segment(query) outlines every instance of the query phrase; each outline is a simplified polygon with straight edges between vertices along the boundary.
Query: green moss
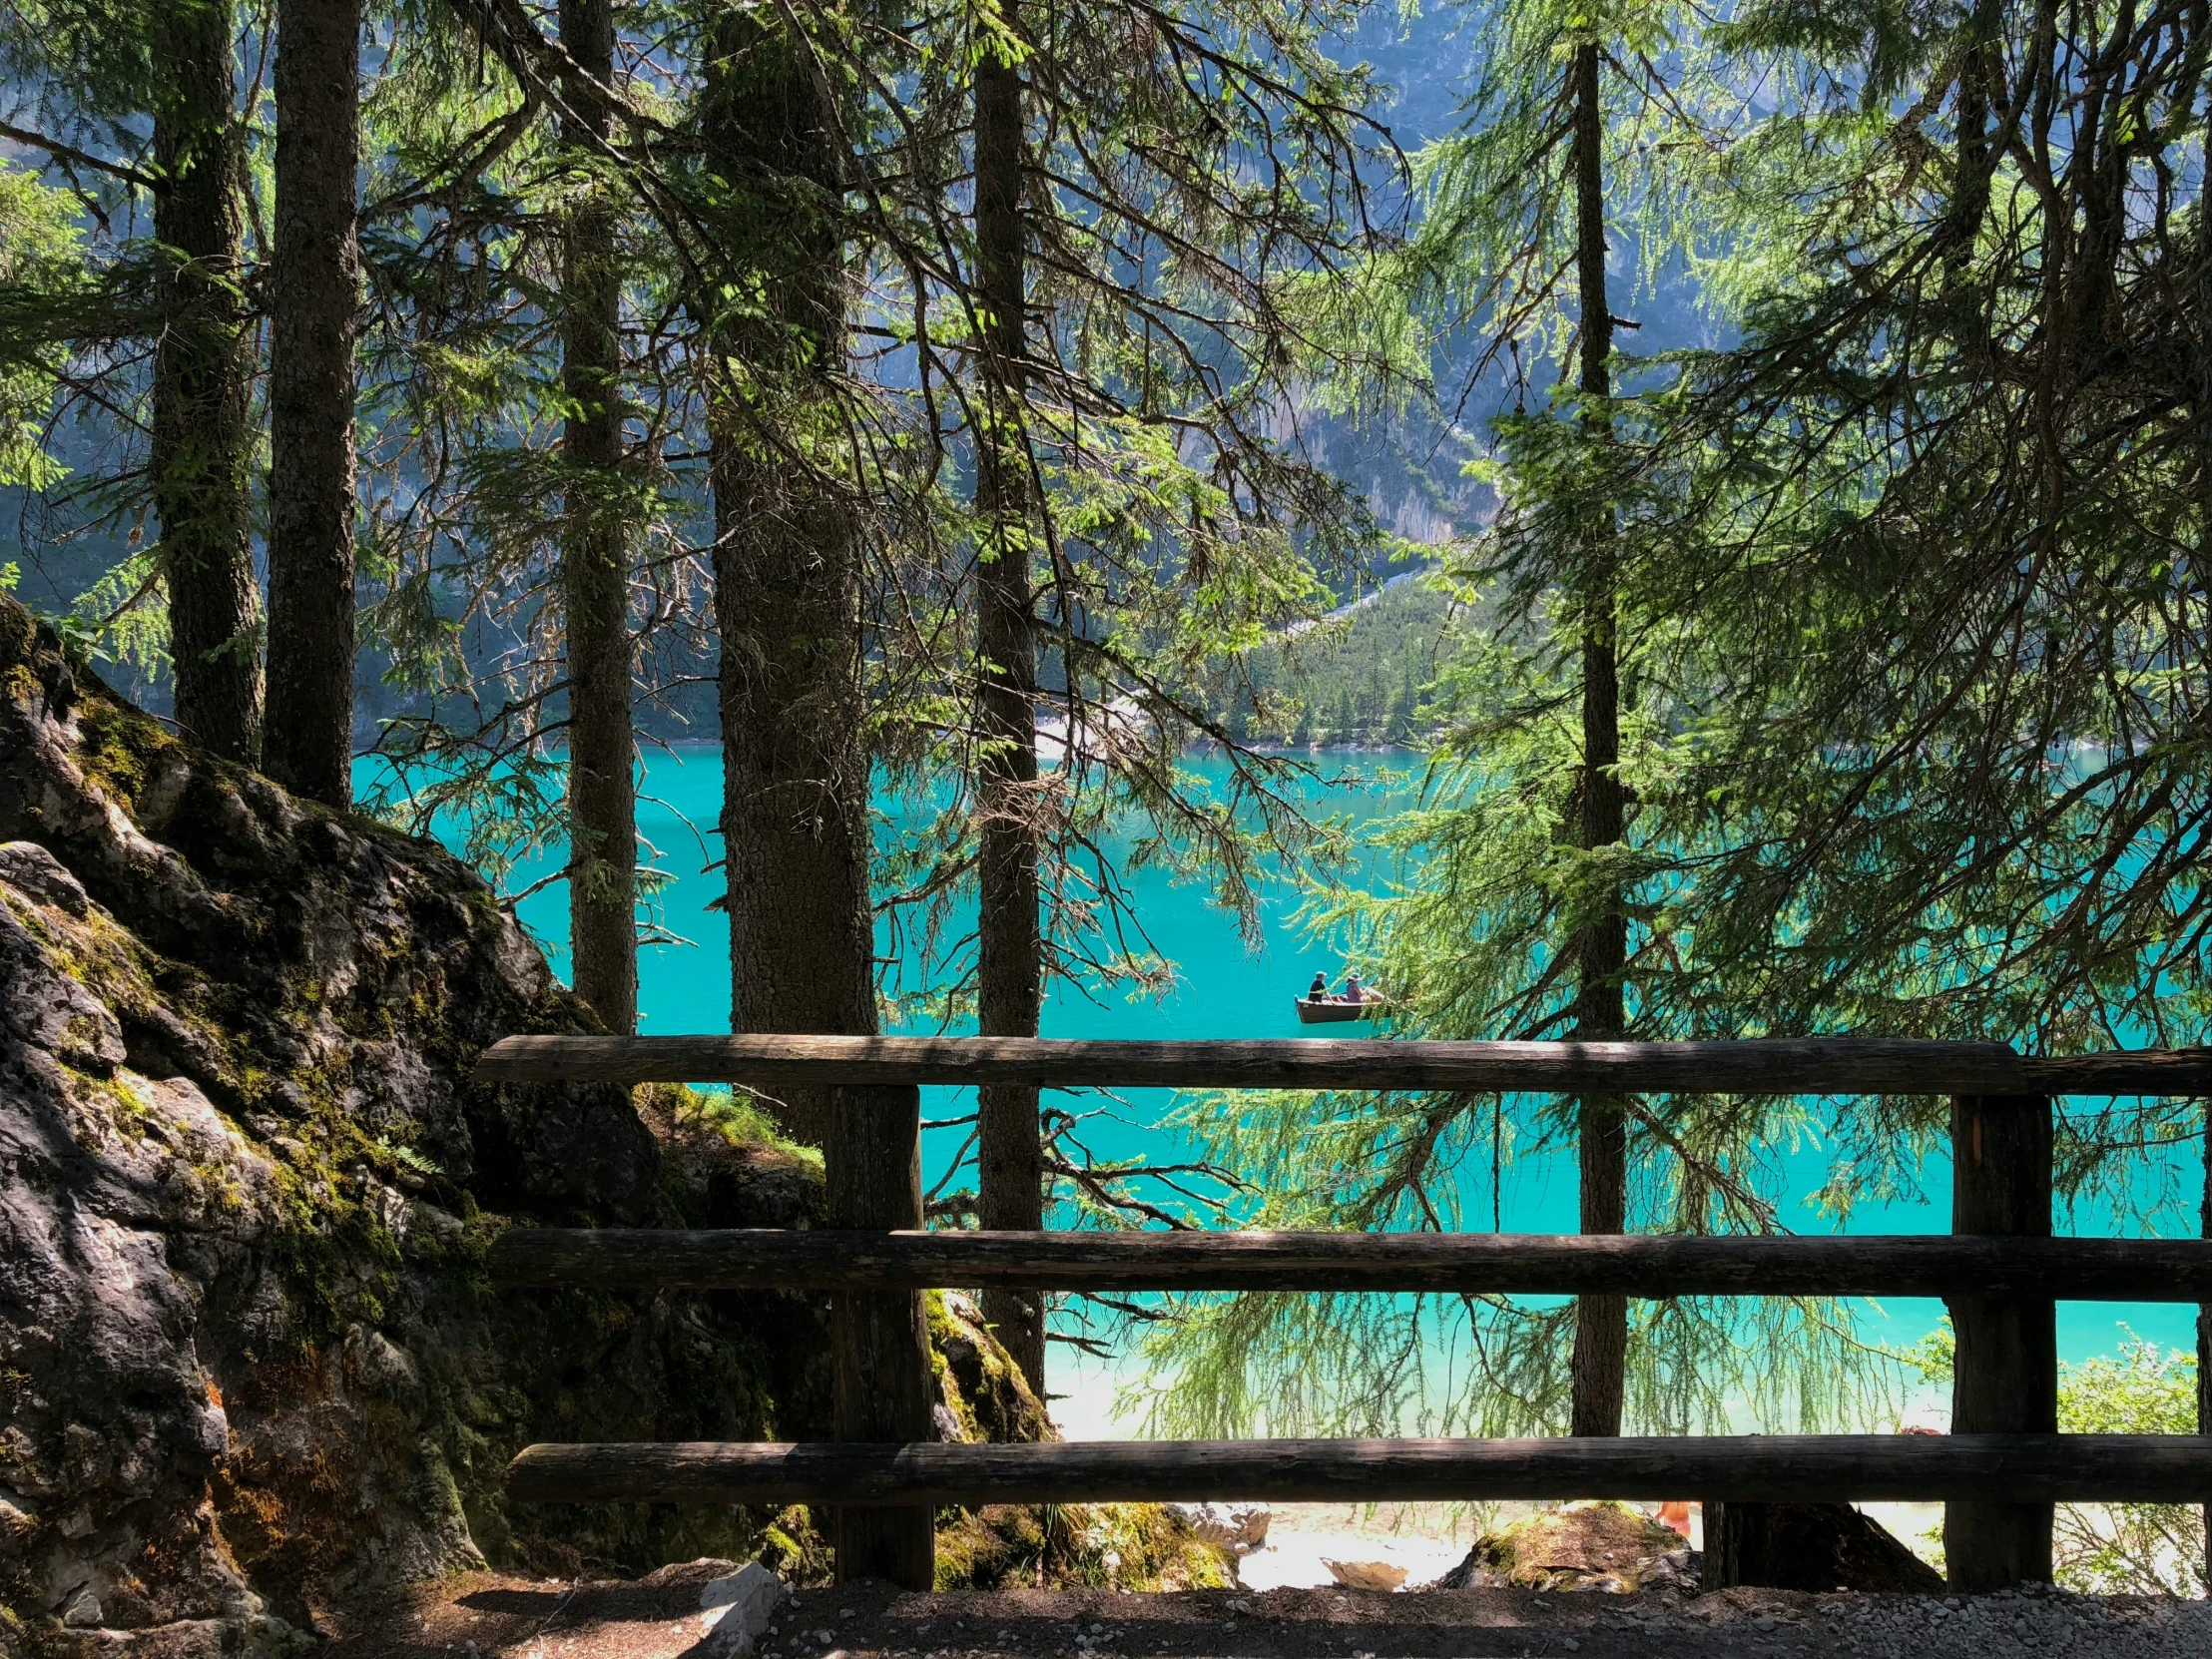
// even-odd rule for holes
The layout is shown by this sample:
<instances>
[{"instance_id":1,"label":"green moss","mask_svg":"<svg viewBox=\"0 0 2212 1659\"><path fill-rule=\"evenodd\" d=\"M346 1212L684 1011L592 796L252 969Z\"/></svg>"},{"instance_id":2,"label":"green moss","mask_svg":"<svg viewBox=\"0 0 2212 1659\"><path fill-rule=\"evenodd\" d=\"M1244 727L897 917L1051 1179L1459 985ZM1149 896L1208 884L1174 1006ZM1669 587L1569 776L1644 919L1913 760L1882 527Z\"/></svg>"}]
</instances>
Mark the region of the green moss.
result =
<instances>
[{"instance_id":1,"label":"green moss","mask_svg":"<svg viewBox=\"0 0 2212 1659\"><path fill-rule=\"evenodd\" d=\"M1615 1501L1580 1501L1531 1515L1477 1537L1472 1549L1473 1560L1496 1582L1522 1588L1566 1590L1606 1587L1634 1590L1653 1561L1681 1546L1679 1536L1640 1511Z\"/></svg>"},{"instance_id":2,"label":"green moss","mask_svg":"<svg viewBox=\"0 0 2212 1659\"><path fill-rule=\"evenodd\" d=\"M944 1401L958 1422L964 1439L1003 1442L1039 1441L1056 1437L1045 1409L1007 1351L988 1333L974 1307L963 1298L932 1291L925 1302L932 1361Z\"/></svg>"},{"instance_id":3,"label":"green moss","mask_svg":"<svg viewBox=\"0 0 2212 1659\"><path fill-rule=\"evenodd\" d=\"M79 741L75 758L81 770L112 800L132 811L147 780L151 758L175 742L153 719L118 701L96 696L83 701L78 710Z\"/></svg>"},{"instance_id":4,"label":"green moss","mask_svg":"<svg viewBox=\"0 0 2212 1659\"><path fill-rule=\"evenodd\" d=\"M805 1586L829 1584L834 1581L834 1553L831 1544L815 1523L811 1510L796 1504L778 1513L763 1529L756 1559L792 1583Z\"/></svg>"},{"instance_id":5,"label":"green moss","mask_svg":"<svg viewBox=\"0 0 2212 1659\"><path fill-rule=\"evenodd\" d=\"M701 1127L719 1134L729 1145L805 1168L820 1177L824 1170L822 1149L788 1139L753 1095L729 1088L696 1088L686 1085L654 1084L641 1089L641 1110L656 1105L667 1111L672 1122L679 1128Z\"/></svg>"},{"instance_id":6,"label":"green moss","mask_svg":"<svg viewBox=\"0 0 2212 1659\"><path fill-rule=\"evenodd\" d=\"M936 1533L937 1589L1106 1588L1151 1591L1231 1587L1236 1579L1226 1556L1202 1540L1177 1512L1158 1504L1103 1504L1099 1505L1012 1505L940 1512Z\"/></svg>"}]
</instances>

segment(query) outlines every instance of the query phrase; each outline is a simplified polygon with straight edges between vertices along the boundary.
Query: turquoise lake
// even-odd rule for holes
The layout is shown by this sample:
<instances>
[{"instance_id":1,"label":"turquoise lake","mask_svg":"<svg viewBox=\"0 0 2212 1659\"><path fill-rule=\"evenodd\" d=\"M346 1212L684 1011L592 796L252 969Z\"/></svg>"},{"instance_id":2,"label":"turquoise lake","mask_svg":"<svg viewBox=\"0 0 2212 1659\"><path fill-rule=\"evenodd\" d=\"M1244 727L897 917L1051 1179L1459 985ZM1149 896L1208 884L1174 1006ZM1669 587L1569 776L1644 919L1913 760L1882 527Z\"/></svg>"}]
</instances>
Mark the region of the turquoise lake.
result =
<instances>
[{"instance_id":1,"label":"turquoise lake","mask_svg":"<svg viewBox=\"0 0 2212 1659\"><path fill-rule=\"evenodd\" d=\"M1113 1038L1294 1037L1303 1034L1291 1002L1317 971L1340 977L1343 958L1298 922L1304 896L1292 880L1277 878L1265 892L1261 943L1249 950L1231 913L1214 902L1209 887L1145 869L1130 876L1131 892L1155 943L1176 965L1175 985L1166 996L1092 998L1065 984L1053 990L1041 1021L1046 1036ZM727 920L706 906L721 893L716 826L722 783L719 749L700 743L649 756L639 831L672 877L659 898L664 925L690 943L649 946L640 957L640 1030L652 1034L728 1031ZM1311 813L1374 827L1409 802L1415 755L1324 753L1307 793ZM2166 1346L2194 1350L2194 1308L2168 1304L2060 1304L2058 1326L2061 1358L2071 1363L2115 1351L2128 1334ZM1502 1219L1506 1231L1572 1232L1577 1210L1571 1157L1553 1152L1518 1161L1509 1178ZM1163 1092L1131 1091L1087 1123L1087 1138L1094 1156L1173 1162L1187 1151L1160 1123L1171 1103ZM1095 1362L1077 1364L1055 1347L1053 1388L1070 1396L1057 1410L1072 1433L1114 1432L1102 1404L1109 1381ZM1923 1175L1930 1203L1859 1209L1849 1229L1863 1234L1946 1231L1948 1172L1932 1168ZM1865 1322L1868 1337L1898 1348L1915 1342L1940 1318L1939 1303L1909 1300L1889 1303ZM566 890L556 883L522 901L519 914L565 976ZM944 1179L966 1131L955 1128L924 1132L925 1187ZM1793 1150L1785 1162L1793 1192L1811 1193L1826 1163L1820 1147ZM924 1119L956 1118L973 1109L953 1091L927 1090ZM2059 1218L2060 1231L2088 1234L2113 1232L2107 1216L2084 1213ZM1799 1232L1828 1231L1832 1224L1802 1203L1784 1219ZM1380 853L1352 872L1351 879L1387 882L1392 869ZM1192 757L1189 771L1219 776L1222 762ZM2189 1183L2199 1168L2193 1152L2183 1153ZM517 872L518 889L543 870ZM1328 1027L1331 1036L1362 1028Z\"/></svg>"}]
</instances>

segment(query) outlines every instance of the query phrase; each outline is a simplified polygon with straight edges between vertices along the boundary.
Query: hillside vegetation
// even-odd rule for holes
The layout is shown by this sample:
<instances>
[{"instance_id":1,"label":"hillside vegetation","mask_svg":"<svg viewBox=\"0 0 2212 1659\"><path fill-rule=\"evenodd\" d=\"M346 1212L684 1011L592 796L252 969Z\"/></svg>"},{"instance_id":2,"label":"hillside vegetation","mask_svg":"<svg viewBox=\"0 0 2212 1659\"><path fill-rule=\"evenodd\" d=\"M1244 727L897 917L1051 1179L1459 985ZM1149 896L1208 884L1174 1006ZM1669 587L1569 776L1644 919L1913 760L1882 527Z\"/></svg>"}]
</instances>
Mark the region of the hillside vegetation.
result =
<instances>
[{"instance_id":1,"label":"hillside vegetation","mask_svg":"<svg viewBox=\"0 0 2212 1659\"><path fill-rule=\"evenodd\" d=\"M1437 721L1430 688L1471 621L1467 607L1455 601L1438 572L1431 568L1404 575L1315 624L1292 628L1222 666L1203 691L1206 712L1237 740L1258 745L1412 746L1425 742Z\"/></svg>"}]
</instances>

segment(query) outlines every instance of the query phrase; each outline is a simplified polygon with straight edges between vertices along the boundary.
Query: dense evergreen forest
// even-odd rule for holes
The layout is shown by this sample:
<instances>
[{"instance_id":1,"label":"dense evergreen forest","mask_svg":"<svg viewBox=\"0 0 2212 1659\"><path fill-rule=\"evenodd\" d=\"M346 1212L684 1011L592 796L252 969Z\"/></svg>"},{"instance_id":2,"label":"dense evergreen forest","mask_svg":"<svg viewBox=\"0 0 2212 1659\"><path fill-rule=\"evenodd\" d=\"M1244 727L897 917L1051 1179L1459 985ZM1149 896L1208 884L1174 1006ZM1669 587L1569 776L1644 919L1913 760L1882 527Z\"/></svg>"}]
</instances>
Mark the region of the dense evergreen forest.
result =
<instances>
[{"instance_id":1,"label":"dense evergreen forest","mask_svg":"<svg viewBox=\"0 0 2212 1659\"><path fill-rule=\"evenodd\" d=\"M1257 875L1343 850L1292 788L1316 743L1419 748L1421 805L1385 832L1417 879L1316 899L1412 1036L1612 1038L1846 1033L1999 1039L2038 1053L2203 1041L2212 1016L2202 844L2212 810L2211 13L2178 0L1869 2L1475 0L1418 18L1352 0L995 0L913 9L810 0L9 0L0 6L0 458L11 581L92 668L145 694L189 741L322 803L444 829L496 880L533 850L564 846L576 988L611 1031L636 1027L640 747L678 734L720 742L733 1029L873 1032L879 1019L873 918L889 908L984 1033L1033 1034L1049 982L1126 971L1123 855L1175 862L1247 907ZM1768 1302L1753 1346L1727 1308L1591 1297L1574 1306L1283 1297L1199 1299L1153 1330L1173 1427L1555 1429L1710 1423L1739 1402L1792 1423L1850 1417L1876 1365L1835 1304ZM1833 1212L1913 1187L1939 1102L1585 1096L1515 1116L1491 1098L1404 1095L1198 1102L1205 1205L1281 1227L1472 1226L1516 1152L1538 1140L1575 1149L1585 1232L1771 1230L1781 1150L1825 1136ZM2066 1195L2212 1231L2212 1205L2160 1158L2206 1133L2193 1101L2074 1102L2059 1147ZM981 1098L974 1221L1033 1228L1064 1183L1032 1090ZM985 1308L1041 1384L1047 1311L1001 1292ZM1082 1213L1099 1226L1167 1219L1092 1177ZM886 851L869 805L886 788L932 803ZM1473 1339L1448 1380L1418 1360L1443 1326ZM1230 761L1228 786L1199 788L1181 760L1199 746ZM793 1098L783 1128L819 1140L824 1102ZM356 753L374 747L386 786L356 801Z\"/></svg>"}]
</instances>

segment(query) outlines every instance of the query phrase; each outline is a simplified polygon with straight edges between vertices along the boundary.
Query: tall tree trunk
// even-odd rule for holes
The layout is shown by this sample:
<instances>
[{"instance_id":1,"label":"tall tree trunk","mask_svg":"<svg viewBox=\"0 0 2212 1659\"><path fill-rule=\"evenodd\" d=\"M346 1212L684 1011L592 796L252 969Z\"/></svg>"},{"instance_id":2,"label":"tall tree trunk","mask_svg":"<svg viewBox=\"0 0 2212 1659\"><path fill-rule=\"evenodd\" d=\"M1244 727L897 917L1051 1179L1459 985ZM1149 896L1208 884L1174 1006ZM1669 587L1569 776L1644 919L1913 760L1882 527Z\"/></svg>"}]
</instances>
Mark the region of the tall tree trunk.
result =
<instances>
[{"instance_id":1,"label":"tall tree trunk","mask_svg":"<svg viewBox=\"0 0 2212 1659\"><path fill-rule=\"evenodd\" d=\"M564 505L561 552L568 693L569 907L573 986L612 1032L633 1033L637 1026L636 849L632 668L626 541L617 477L622 461L620 281L614 211L603 188L593 184L571 207L561 230L563 388L572 406L563 433ZM597 167L592 141L612 137L612 112L595 89L613 81L615 32L612 0L560 0L559 38L579 71L563 92L576 124L565 137L590 167Z\"/></svg>"},{"instance_id":2,"label":"tall tree trunk","mask_svg":"<svg viewBox=\"0 0 2212 1659\"><path fill-rule=\"evenodd\" d=\"M1619 695L1610 515L1593 513L1581 628L1583 758L1579 845L1592 850L1620 841L1624 829L1624 803L1619 777ZM1612 327L1607 289L1599 52L1594 42L1577 46L1571 65L1577 228L1577 276L1581 334L1579 387L1597 399L1609 395ZM1627 1336L1625 1298L1610 1295L1579 1298L1572 1368L1572 1434L1618 1435L1623 1419ZM1574 1033L1579 1040L1617 1040L1625 1030L1626 918L1617 893L1577 927L1569 946L1576 972ZM1626 1156L1623 1102L1618 1096L1586 1095L1578 1103L1580 1230L1592 1234L1618 1234L1625 1228ZM1610 423L1601 409L1584 414L1598 439L1610 436Z\"/></svg>"},{"instance_id":3,"label":"tall tree trunk","mask_svg":"<svg viewBox=\"0 0 2212 1659\"><path fill-rule=\"evenodd\" d=\"M293 792L341 809L350 805L354 654L354 353L359 277L356 238L360 0L278 0L275 92L276 115L270 387L272 467L269 491L269 709L263 745L263 770Z\"/></svg>"},{"instance_id":4,"label":"tall tree trunk","mask_svg":"<svg viewBox=\"0 0 2212 1659\"><path fill-rule=\"evenodd\" d=\"M163 316L154 365L150 476L170 611L178 725L188 740L232 761L251 762L259 745L262 704L258 597L249 538L248 472L252 448L249 414L252 338L240 292L244 168L243 139L234 104L235 0L174 0L159 9L157 60L167 75L164 103L154 116L154 154L164 184L155 197L154 230L165 250L160 288Z\"/></svg>"},{"instance_id":5,"label":"tall tree trunk","mask_svg":"<svg viewBox=\"0 0 2212 1659\"><path fill-rule=\"evenodd\" d=\"M1025 274L1022 85L1017 67L986 51L974 72L976 264L983 317L981 427L976 434L976 505L983 538L978 560L977 793L980 810L978 1027L986 1035L1036 1036L1041 992L1035 716L1036 656L1032 610L1030 479L1022 427ZM1034 1231L1044 1223L1037 1089L999 1086L979 1089L978 1194L981 1227ZM981 1309L1041 1399L1045 1390L1045 1299L1039 1292L984 1291Z\"/></svg>"},{"instance_id":6,"label":"tall tree trunk","mask_svg":"<svg viewBox=\"0 0 2212 1659\"><path fill-rule=\"evenodd\" d=\"M2199 220L2196 233L2196 431L2212 434L2212 344L2204 318L2212 318L2212 228ZM2198 615L2212 625L2212 446L2203 435L2196 446L2196 587L2205 602ZM2196 1304L2196 1432L2212 1436L2212 1301ZM2196 1233L2212 1240L2212 1099L2202 1103L2206 1129L2203 1138L2203 1206L2196 1217ZM2203 1505L2205 1594L2212 1598L2212 1494ZM2212 705L2212 675L2200 666L2196 681L2196 718Z\"/></svg>"},{"instance_id":7,"label":"tall tree trunk","mask_svg":"<svg viewBox=\"0 0 2212 1659\"><path fill-rule=\"evenodd\" d=\"M723 316L719 295L701 296L716 343L710 415L717 543L715 566L725 787L723 810L734 1031L874 1032L867 754L862 728L859 527L834 387L845 349L846 276L839 195L844 173L836 113L813 72L806 49L760 12L729 12L714 36L702 130L710 170L730 188L720 242L733 279L755 283L768 315ZM788 1133L820 1145L829 1127L829 1091L789 1089L775 1107Z\"/></svg>"}]
</instances>

